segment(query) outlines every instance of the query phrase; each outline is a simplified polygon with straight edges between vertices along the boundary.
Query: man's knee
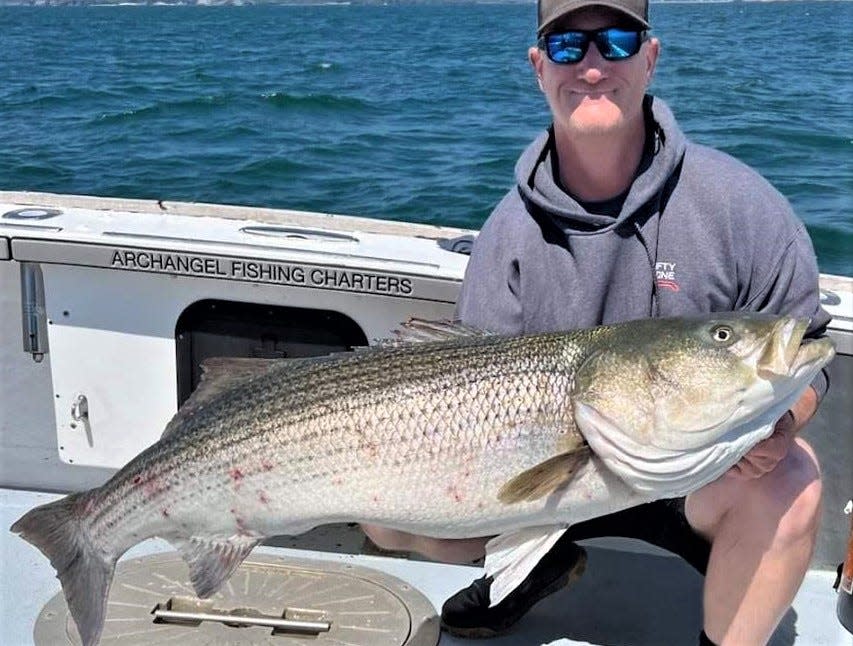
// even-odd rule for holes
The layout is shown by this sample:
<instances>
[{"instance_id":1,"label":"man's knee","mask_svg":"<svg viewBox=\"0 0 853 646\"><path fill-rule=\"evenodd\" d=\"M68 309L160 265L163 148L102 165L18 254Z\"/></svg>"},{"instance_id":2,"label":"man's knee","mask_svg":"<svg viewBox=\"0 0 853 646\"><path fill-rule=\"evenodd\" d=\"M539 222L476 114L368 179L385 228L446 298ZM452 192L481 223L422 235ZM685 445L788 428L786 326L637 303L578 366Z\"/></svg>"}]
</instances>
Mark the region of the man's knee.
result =
<instances>
[{"instance_id":1,"label":"man's knee","mask_svg":"<svg viewBox=\"0 0 853 646\"><path fill-rule=\"evenodd\" d=\"M686 511L689 523L699 532L711 539L726 526L735 525L743 536L772 534L775 543L786 545L816 534L819 520L822 488L818 462L813 450L805 441L797 438L785 459L770 473L752 480L740 480L724 477L688 497Z\"/></svg>"},{"instance_id":2,"label":"man's knee","mask_svg":"<svg viewBox=\"0 0 853 646\"><path fill-rule=\"evenodd\" d=\"M766 495L769 504L776 507L771 512L771 520L778 517L778 528L775 535L775 541L783 546L816 536L819 525L822 493L822 485L819 464L812 448L803 440L798 438L785 461L780 465L785 467L779 475L777 486L770 488Z\"/></svg>"},{"instance_id":3,"label":"man's knee","mask_svg":"<svg viewBox=\"0 0 853 646\"><path fill-rule=\"evenodd\" d=\"M415 552L433 560L454 563L469 563L482 557L489 537L478 537L466 539L441 539L421 536L401 531L362 523L361 528L370 539L379 547L387 550Z\"/></svg>"},{"instance_id":4,"label":"man's knee","mask_svg":"<svg viewBox=\"0 0 853 646\"><path fill-rule=\"evenodd\" d=\"M747 484L743 491L743 509L749 516L749 520L759 523L763 522L774 529L774 543L781 547L816 534L820 514L822 487L819 465L813 450L804 440L796 439L785 459L770 473Z\"/></svg>"},{"instance_id":5,"label":"man's knee","mask_svg":"<svg viewBox=\"0 0 853 646\"><path fill-rule=\"evenodd\" d=\"M371 541L381 549L393 551L414 551L420 538L410 533L379 526L366 524L361 524L361 528Z\"/></svg>"}]
</instances>

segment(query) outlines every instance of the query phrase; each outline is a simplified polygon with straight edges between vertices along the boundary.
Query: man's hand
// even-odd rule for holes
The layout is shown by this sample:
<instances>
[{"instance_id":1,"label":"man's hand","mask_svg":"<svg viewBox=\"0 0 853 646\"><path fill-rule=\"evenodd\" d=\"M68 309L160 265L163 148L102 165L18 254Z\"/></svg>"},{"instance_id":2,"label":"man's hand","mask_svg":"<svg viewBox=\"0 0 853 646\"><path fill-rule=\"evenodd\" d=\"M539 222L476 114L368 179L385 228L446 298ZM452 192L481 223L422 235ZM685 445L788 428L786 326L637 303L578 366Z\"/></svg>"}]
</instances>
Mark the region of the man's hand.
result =
<instances>
[{"instance_id":1,"label":"man's hand","mask_svg":"<svg viewBox=\"0 0 853 646\"><path fill-rule=\"evenodd\" d=\"M795 404L776 422L773 433L754 447L735 465L728 471L727 476L743 480L758 478L772 471L787 454L796 434L804 427L814 414L818 405L817 395L813 388L809 387Z\"/></svg>"}]
</instances>

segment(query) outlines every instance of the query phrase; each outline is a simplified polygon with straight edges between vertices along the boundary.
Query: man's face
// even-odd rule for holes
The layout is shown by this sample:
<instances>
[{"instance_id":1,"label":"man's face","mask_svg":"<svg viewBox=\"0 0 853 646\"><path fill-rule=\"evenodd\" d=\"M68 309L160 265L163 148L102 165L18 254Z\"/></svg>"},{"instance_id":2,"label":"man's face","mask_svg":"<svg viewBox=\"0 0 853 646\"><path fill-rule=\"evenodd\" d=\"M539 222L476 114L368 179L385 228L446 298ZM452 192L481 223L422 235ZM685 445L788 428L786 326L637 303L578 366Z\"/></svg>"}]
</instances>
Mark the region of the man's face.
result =
<instances>
[{"instance_id":1,"label":"man's face","mask_svg":"<svg viewBox=\"0 0 853 646\"><path fill-rule=\"evenodd\" d=\"M636 55L622 61L607 61L601 55L595 43L590 43L587 53L581 61L575 64L561 65L550 60L545 52L533 46L529 51L529 58L551 109L556 127L569 135L617 133L642 117L642 101L647 85L651 78L659 52L659 42L654 38L644 43ZM629 19L619 12L604 7L592 6L570 13L559 20L548 32L571 30L593 30L610 27L635 28Z\"/></svg>"}]
</instances>

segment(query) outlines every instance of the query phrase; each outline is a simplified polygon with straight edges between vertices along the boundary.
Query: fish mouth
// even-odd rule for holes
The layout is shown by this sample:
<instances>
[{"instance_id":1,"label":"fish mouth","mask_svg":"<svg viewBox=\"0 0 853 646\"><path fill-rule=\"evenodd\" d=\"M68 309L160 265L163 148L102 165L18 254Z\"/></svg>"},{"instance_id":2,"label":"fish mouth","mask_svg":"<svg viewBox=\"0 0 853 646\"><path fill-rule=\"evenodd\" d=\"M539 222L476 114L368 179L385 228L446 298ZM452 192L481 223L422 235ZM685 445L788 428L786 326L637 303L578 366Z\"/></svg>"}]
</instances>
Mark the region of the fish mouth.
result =
<instances>
[{"instance_id":1,"label":"fish mouth","mask_svg":"<svg viewBox=\"0 0 853 646\"><path fill-rule=\"evenodd\" d=\"M809 326L809 319L799 319L791 317L785 317L776 322L756 362L758 376L769 381L773 381L781 377L791 377L810 368L817 362L825 358L825 345L819 340L803 342L803 338Z\"/></svg>"},{"instance_id":2,"label":"fish mouth","mask_svg":"<svg viewBox=\"0 0 853 646\"><path fill-rule=\"evenodd\" d=\"M798 350L791 363L791 371L792 376L796 377L803 373L807 372L816 368L818 369L829 363L835 355L835 344L828 338L823 338L819 339L809 339L804 341Z\"/></svg>"}]
</instances>

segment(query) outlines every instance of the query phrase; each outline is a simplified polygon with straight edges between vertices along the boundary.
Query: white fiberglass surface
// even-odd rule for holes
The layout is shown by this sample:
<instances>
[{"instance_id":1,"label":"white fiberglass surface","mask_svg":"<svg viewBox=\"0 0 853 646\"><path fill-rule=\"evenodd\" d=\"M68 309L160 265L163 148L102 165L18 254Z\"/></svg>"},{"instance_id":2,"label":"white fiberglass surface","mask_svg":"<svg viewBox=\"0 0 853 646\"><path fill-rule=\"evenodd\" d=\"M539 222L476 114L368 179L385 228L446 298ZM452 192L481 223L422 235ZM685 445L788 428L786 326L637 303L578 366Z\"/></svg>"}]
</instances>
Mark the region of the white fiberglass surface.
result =
<instances>
[{"instance_id":1,"label":"white fiberglass surface","mask_svg":"<svg viewBox=\"0 0 853 646\"><path fill-rule=\"evenodd\" d=\"M623 542L598 541L586 543L590 559L586 573L576 585L552 595L536 606L510 635L477 643L492 646L544 644L567 646L574 644L630 644L641 646L696 643L701 612L701 578L680 560L660 552L638 551ZM56 494L0 489L0 523L5 530L0 535L0 641L7 646L31 646L34 623L44 604L60 589L49 562L35 549L6 529L28 509L58 498ZM835 617L836 594L831 587L835 572L811 570L791 607L771 641L771 646L799 645L818 646L849 646L851 638ZM418 588L438 610L446 598L483 573L479 568L375 556L344 554L311 550L261 547L257 550L286 559L304 558L353 563L395 576ZM138 557L171 549L165 541L149 540L132 549L124 558ZM471 642L442 635L440 646L470 646Z\"/></svg>"}]
</instances>

